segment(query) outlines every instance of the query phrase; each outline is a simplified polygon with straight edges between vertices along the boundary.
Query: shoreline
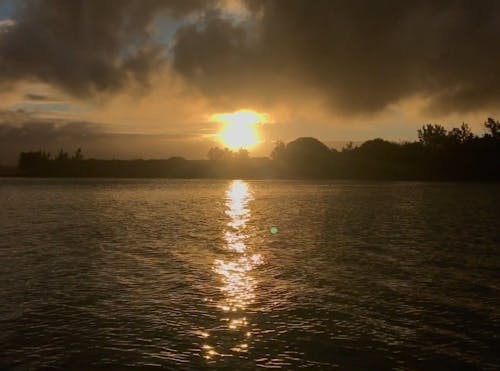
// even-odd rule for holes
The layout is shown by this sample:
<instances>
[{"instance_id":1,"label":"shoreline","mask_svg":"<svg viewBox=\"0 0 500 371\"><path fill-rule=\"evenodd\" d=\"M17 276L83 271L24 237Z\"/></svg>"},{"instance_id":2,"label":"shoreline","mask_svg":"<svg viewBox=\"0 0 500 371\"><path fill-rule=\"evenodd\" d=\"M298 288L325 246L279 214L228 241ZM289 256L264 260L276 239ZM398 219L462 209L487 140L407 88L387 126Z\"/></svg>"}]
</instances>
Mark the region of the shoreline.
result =
<instances>
[{"instance_id":1,"label":"shoreline","mask_svg":"<svg viewBox=\"0 0 500 371\"><path fill-rule=\"evenodd\" d=\"M484 183L489 184L500 183L500 179L448 179L444 178L438 179L422 179L386 178L322 178L288 177L188 177L142 176L73 176L35 175L17 174L11 175L0 174L0 179L69 179L73 180L80 179L107 179L111 180L115 179L132 180L197 180L201 181L205 180L210 181L218 180L222 181L226 181L238 179L248 181L294 181L335 182L393 182L416 183Z\"/></svg>"}]
</instances>

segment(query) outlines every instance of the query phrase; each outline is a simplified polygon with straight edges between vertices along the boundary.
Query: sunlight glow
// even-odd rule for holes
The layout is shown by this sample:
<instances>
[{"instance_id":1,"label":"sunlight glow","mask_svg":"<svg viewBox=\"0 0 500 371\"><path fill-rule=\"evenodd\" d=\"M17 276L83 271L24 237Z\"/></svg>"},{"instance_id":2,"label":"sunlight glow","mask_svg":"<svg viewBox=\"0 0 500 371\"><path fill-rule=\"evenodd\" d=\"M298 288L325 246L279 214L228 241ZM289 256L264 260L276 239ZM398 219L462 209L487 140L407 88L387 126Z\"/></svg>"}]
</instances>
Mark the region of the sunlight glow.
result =
<instances>
[{"instance_id":1,"label":"sunlight glow","mask_svg":"<svg viewBox=\"0 0 500 371\"><path fill-rule=\"evenodd\" d=\"M252 110L240 110L232 113L225 113L215 114L211 116L210 120L224 124L221 132L217 135L224 145L233 150L242 148L247 150L260 142L260 139L258 134L257 125L268 122L268 116Z\"/></svg>"}]
</instances>

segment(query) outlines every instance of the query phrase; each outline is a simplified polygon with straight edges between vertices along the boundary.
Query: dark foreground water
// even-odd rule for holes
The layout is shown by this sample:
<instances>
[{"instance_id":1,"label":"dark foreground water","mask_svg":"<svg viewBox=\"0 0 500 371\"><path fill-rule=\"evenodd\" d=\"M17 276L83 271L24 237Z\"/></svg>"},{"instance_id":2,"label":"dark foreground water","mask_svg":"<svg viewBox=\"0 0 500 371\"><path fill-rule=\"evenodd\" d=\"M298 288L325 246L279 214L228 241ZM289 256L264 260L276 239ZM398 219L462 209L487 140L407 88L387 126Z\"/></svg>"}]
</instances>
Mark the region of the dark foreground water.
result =
<instances>
[{"instance_id":1,"label":"dark foreground water","mask_svg":"<svg viewBox=\"0 0 500 371\"><path fill-rule=\"evenodd\" d=\"M75 370L170 369L176 370L284 368L370 370L382 369L421 370L497 369L500 364L500 186L496 184L228 181L0 179L0 369L24 370L47 369Z\"/></svg>"}]
</instances>

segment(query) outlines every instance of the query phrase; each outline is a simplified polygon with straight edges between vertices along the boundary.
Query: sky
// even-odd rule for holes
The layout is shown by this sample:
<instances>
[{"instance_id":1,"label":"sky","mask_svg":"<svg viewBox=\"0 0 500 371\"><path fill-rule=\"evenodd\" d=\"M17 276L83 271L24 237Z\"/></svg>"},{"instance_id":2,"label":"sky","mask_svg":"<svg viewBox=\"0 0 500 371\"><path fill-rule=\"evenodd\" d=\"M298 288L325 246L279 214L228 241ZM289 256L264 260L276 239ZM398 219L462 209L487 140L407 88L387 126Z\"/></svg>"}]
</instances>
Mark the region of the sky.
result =
<instances>
[{"instance_id":1,"label":"sky","mask_svg":"<svg viewBox=\"0 0 500 371\"><path fill-rule=\"evenodd\" d=\"M0 164L13 164L19 151L45 149L55 152L62 147L70 152L80 146L89 158L166 158L176 155L192 158L205 158L210 147L223 145L218 137L223 125L212 118L243 110L253 110L267 119L256 126L261 143L249 150L253 156L267 156L277 140L289 141L302 136L315 137L336 148L347 141L357 142L379 137L395 141L416 140L416 130L426 123L438 123L450 127L466 122L479 134L486 117L500 117L500 2L485 0L395 1L277 0L0 0Z\"/></svg>"}]
</instances>

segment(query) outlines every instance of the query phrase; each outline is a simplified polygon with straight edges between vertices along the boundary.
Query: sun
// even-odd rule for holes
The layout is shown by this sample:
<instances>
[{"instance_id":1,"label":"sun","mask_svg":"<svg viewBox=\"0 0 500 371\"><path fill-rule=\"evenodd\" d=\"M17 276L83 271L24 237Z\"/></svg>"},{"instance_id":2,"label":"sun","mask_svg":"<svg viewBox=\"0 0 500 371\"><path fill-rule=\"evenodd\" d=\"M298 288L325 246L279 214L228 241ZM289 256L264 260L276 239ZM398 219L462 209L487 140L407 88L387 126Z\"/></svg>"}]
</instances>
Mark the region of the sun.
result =
<instances>
[{"instance_id":1,"label":"sun","mask_svg":"<svg viewBox=\"0 0 500 371\"><path fill-rule=\"evenodd\" d=\"M251 110L241 110L231 113L223 113L215 114L210 117L211 121L219 122L223 125L222 129L217 135L217 136L225 146L233 150L240 149L249 149L258 144L260 140L257 128L258 124L266 123L268 120L267 115Z\"/></svg>"}]
</instances>

